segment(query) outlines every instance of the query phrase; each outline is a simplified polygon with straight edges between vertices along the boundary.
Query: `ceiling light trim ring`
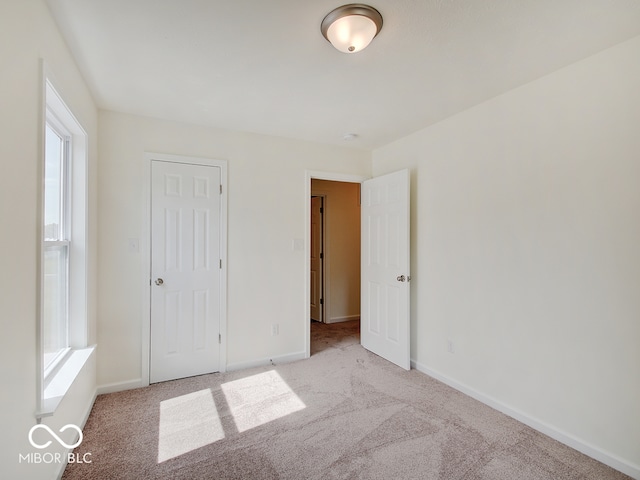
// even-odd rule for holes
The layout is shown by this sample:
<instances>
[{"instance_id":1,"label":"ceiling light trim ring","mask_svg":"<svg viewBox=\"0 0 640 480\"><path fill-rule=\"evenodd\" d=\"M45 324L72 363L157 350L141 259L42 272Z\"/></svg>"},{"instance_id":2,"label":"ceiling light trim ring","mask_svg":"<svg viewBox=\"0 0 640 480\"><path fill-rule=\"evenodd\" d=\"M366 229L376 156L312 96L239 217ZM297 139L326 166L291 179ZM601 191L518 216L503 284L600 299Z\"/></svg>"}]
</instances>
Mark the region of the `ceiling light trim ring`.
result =
<instances>
[{"instance_id":1,"label":"ceiling light trim ring","mask_svg":"<svg viewBox=\"0 0 640 480\"><path fill-rule=\"evenodd\" d=\"M382 28L383 22L383 18L379 11L369 5L361 4L348 4L339 7L333 10L326 15L321 24L321 30L323 35L327 41L331 42L327 34L329 27L336 21L346 16L355 15L363 16L373 21L376 26L376 31L374 38L378 35Z\"/></svg>"}]
</instances>

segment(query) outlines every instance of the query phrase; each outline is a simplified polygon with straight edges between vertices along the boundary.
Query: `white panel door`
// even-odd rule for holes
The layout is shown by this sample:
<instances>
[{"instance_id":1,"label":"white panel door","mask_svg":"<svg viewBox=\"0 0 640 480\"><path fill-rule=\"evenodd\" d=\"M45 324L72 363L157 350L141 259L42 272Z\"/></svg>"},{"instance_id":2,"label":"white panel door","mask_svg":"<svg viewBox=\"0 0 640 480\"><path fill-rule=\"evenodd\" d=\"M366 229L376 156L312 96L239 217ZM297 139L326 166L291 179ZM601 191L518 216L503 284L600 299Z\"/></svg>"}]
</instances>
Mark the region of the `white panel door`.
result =
<instances>
[{"instance_id":1,"label":"white panel door","mask_svg":"<svg viewBox=\"0 0 640 480\"><path fill-rule=\"evenodd\" d=\"M405 369L410 369L410 328L409 215L409 183L410 175L407 169L363 182L362 187L361 213L362 217L361 226L361 343L365 348Z\"/></svg>"},{"instance_id":2,"label":"white panel door","mask_svg":"<svg viewBox=\"0 0 640 480\"><path fill-rule=\"evenodd\" d=\"M150 350L150 383L219 371L220 295L220 167L151 161L151 327Z\"/></svg>"},{"instance_id":3,"label":"white panel door","mask_svg":"<svg viewBox=\"0 0 640 480\"><path fill-rule=\"evenodd\" d=\"M323 233L322 228L323 198L318 196L311 197L311 232L310 285L310 313L311 319L321 322L323 321Z\"/></svg>"}]
</instances>

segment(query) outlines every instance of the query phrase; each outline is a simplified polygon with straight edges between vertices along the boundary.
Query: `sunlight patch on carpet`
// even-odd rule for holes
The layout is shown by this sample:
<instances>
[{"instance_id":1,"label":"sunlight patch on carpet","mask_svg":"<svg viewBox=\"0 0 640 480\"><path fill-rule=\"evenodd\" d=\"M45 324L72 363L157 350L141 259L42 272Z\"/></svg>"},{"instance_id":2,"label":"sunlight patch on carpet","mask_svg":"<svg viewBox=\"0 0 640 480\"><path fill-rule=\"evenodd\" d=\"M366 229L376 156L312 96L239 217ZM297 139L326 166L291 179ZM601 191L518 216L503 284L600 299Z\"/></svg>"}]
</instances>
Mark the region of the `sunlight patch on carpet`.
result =
<instances>
[{"instance_id":1,"label":"sunlight patch on carpet","mask_svg":"<svg viewBox=\"0 0 640 480\"><path fill-rule=\"evenodd\" d=\"M199 391L162 401L160 406L158 450L158 464L171 459L223 439L225 435L215 404L211 390L207 389Z\"/></svg>"},{"instance_id":2,"label":"sunlight patch on carpet","mask_svg":"<svg viewBox=\"0 0 640 480\"><path fill-rule=\"evenodd\" d=\"M276 371L269 371L259 374L222 384L221 387L233 416L238 431L243 432L291 414L307 407L302 401L291 389Z\"/></svg>"}]
</instances>

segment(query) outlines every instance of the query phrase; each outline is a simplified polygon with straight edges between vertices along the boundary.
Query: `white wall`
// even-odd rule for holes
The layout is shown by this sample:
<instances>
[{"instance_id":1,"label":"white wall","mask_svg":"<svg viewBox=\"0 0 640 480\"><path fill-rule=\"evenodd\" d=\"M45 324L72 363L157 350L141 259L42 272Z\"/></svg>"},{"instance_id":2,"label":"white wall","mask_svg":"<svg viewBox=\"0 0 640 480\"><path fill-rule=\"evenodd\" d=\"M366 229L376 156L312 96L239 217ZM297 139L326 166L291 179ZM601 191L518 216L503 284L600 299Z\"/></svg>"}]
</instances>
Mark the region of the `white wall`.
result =
<instances>
[{"instance_id":1,"label":"white wall","mask_svg":"<svg viewBox=\"0 0 640 480\"><path fill-rule=\"evenodd\" d=\"M99 218L101 235L99 268L100 272L98 378L99 385L118 387L127 381L134 385L141 380L142 338L143 309L142 254L127 253L127 238L141 238L144 212L143 156L145 151L228 160L228 278L227 365L231 368L289 355L305 354L304 331L306 315L304 270L306 259L303 251L293 251L293 240L305 238L305 211L310 203L305 196L305 170L314 170L367 175L370 171L371 153L360 150L334 147L273 137L232 132L109 112L100 112ZM271 323L279 323L279 336L271 336Z\"/></svg>"},{"instance_id":2,"label":"white wall","mask_svg":"<svg viewBox=\"0 0 640 480\"><path fill-rule=\"evenodd\" d=\"M524 86L373 152L373 174L377 175L407 167L412 170L412 359L421 368L561 433L614 464L640 476L640 186L640 38L636 38ZM451 339L456 353L447 353L447 341Z\"/></svg>"},{"instance_id":3,"label":"white wall","mask_svg":"<svg viewBox=\"0 0 640 480\"><path fill-rule=\"evenodd\" d=\"M312 195L325 195L325 270L327 289L325 293L325 323L332 323L360 318L360 184L312 179Z\"/></svg>"},{"instance_id":4,"label":"white wall","mask_svg":"<svg viewBox=\"0 0 640 480\"><path fill-rule=\"evenodd\" d=\"M53 464L34 466L18 462L18 455L36 451L28 444L28 431L36 422L36 346L37 261L39 257L40 241L37 235L41 161L42 83L39 59L44 59L55 77L57 88L88 134L89 142L89 299L89 341L95 343L96 245L96 166L97 110L81 76L44 3L39 0L0 2L0 63L2 70L0 77L0 160L2 167L0 178L0 221L2 235L0 255L0 318L2 333L0 337L0 379L3 393L0 397L0 423L2 430L0 437L0 461L3 478L51 479L56 476L61 465ZM96 388L95 362L92 358L86 365L54 416L43 421L55 431L67 423L81 424L91 405Z\"/></svg>"},{"instance_id":5,"label":"white wall","mask_svg":"<svg viewBox=\"0 0 640 480\"><path fill-rule=\"evenodd\" d=\"M640 172L640 94L640 38L636 38L483 104L372 153L374 175L409 167L412 171L412 358L419 367L465 387L593 448L640 476L640 294L640 188L636 187ZM44 58L55 75L57 87L89 135L89 245L89 339L98 340L98 384L137 382L141 378L142 258L127 252L127 239L141 236L143 151L222 158L229 161L228 365L236 365L304 352L304 252L292 250L293 239L305 237L305 170L370 175L370 156L367 152L166 122L106 112L97 115L93 101L42 0L0 2L0 129L4 132L0 146L0 222L2 229L0 284L0 375L5 393L0 398L0 462L6 478L50 478L56 474L57 465L18 465L18 452L32 451L26 439L36 408L36 324L40 142L41 77L38 63ZM65 423L80 423L89 408L96 383L93 360L88 363L54 417L46 421L55 430ZM98 337L96 333L96 249L100 258ZM100 164L96 169L98 120L100 124ZM270 324L280 323L280 336L270 337ZM455 354L445 351L449 338L455 345Z\"/></svg>"}]
</instances>

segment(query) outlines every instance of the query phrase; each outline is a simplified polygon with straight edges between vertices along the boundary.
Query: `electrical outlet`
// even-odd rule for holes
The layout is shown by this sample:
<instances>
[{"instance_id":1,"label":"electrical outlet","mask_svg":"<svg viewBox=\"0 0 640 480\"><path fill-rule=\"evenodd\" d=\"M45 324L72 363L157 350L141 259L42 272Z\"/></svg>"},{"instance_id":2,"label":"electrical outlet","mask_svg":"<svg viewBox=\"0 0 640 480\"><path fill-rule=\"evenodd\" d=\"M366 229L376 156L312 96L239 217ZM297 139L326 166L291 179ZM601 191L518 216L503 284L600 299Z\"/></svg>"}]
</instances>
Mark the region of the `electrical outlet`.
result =
<instances>
[{"instance_id":1,"label":"electrical outlet","mask_svg":"<svg viewBox=\"0 0 640 480\"><path fill-rule=\"evenodd\" d=\"M447 351L452 354L455 353L455 347L453 341L450 339L448 339L447 342Z\"/></svg>"},{"instance_id":2,"label":"electrical outlet","mask_svg":"<svg viewBox=\"0 0 640 480\"><path fill-rule=\"evenodd\" d=\"M271 328L271 332L272 336L275 336L279 334L279 324L272 324Z\"/></svg>"}]
</instances>

